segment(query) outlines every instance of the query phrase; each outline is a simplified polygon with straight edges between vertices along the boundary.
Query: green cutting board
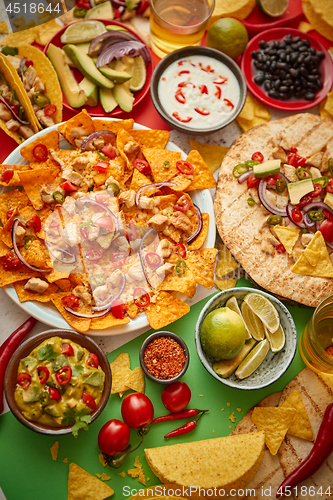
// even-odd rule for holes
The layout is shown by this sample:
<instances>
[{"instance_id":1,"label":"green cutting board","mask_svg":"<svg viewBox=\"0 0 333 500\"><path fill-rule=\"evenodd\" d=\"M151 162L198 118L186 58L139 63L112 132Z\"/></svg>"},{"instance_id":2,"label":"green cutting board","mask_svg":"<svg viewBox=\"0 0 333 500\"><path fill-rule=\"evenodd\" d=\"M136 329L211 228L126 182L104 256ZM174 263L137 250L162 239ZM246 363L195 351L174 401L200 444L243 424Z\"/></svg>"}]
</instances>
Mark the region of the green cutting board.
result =
<instances>
[{"instance_id":1,"label":"green cutting board","mask_svg":"<svg viewBox=\"0 0 333 500\"><path fill-rule=\"evenodd\" d=\"M178 334L186 341L190 352L190 365L182 380L188 383L192 392L192 397L189 407L210 410L200 420L196 429L189 434L167 440L162 436L185 422L166 422L152 427L144 439L143 445L135 452L129 455L120 470L102 466L98 459L99 452L97 441L98 432L104 423L113 418L121 419L121 398L116 394L111 396L104 411L98 419L90 425L88 432L80 433L76 440L72 435L59 436L59 452L57 461L52 460L50 448L57 439L53 437L41 435L27 429L9 412L0 417L0 486L8 500L35 500L39 499L62 500L67 499L67 482L69 463L74 462L93 475L105 472L112 477L107 483L115 490L113 500L123 500L145 487L138 482L138 478L123 477L118 473L134 467L135 456L139 455L146 477L150 478L146 487L161 483L151 471L144 458L144 448L224 436L228 435L249 408L269 394L281 390L305 366L298 351L290 367L280 380L264 389L250 392L230 388L211 377L201 364L196 352L194 336L196 321L208 297L191 307L190 313L168 326L169 330ZM139 352L142 342L153 331L149 331L109 354L109 362L113 361L121 352L129 352L132 369L139 365ZM152 400L156 416L167 413L161 401L161 393L164 386L146 380L146 395ZM298 307L288 307L294 319L299 336L312 314L314 310ZM133 448L138 444L139 438L134 430L131 430L131 443ZM240 279L236 286L252 286L244 279ZM234 424L229 418L232 413L237 417ZM68 464L62 461L67 458Z\"/></svg>"}]
</instances>

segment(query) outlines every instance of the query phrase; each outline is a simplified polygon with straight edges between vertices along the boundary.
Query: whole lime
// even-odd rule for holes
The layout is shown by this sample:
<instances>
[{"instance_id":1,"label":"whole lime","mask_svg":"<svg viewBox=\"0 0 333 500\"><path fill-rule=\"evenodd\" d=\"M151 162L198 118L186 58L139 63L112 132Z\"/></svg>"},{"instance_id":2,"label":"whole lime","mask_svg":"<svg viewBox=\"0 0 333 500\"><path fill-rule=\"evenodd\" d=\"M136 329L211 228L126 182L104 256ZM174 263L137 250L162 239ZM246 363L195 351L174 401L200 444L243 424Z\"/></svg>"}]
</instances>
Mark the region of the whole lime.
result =
<instances>
[{"instance_id":1,"label":"whole lime","mask_svg":"<svg viewBox=\"0 0 333 500\"><path fill-rule=\"evenodd\" d=\"M247 31L244 25L238 20L231 18L220 18L208 29L206 41L207 46L218 50L224 53L231 58L235 59L244 52L249 39Z\"/></svg>"},{"instance_id":2,"label":"whole lime","mask_svg":"<svg viewBox=\"0 0 333 500\"><path fill-rule=\"evenodd\" d=\"M204 320L201 327L200 336L202 347L206 354L213 357L215 361L223 359L231 359L237 355L244 346L247 334L243 320L237 313L226 307L221 307L209 313Z\"/></svg>"}]
</instances>

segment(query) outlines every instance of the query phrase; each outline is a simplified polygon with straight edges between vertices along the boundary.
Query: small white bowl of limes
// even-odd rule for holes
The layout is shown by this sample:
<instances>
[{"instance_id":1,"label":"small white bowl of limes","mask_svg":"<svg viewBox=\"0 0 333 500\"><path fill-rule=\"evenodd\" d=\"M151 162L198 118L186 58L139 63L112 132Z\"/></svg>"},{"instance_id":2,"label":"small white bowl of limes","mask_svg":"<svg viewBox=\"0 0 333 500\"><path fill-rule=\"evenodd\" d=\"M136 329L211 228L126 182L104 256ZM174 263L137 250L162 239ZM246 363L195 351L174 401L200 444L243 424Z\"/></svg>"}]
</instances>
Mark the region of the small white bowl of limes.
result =
<instances>
[{"instance_id":1,"label":"small white bowl of limes","mask_svg":"<svg viewBox=\"0 0 333 500\"><path fill-rule=\"evenodd\" d=\"M212 376L229 387L247 390L260 389L269 385L276 381L283 375L290 365L295 355L297 347L297 334L295 325L291 314L281 301L268 293L255 289L243 287L226 290L216 294L207 302L200 314L196 325L195 340L197 352L201 363Z\"/></svg>"}]
</instances>

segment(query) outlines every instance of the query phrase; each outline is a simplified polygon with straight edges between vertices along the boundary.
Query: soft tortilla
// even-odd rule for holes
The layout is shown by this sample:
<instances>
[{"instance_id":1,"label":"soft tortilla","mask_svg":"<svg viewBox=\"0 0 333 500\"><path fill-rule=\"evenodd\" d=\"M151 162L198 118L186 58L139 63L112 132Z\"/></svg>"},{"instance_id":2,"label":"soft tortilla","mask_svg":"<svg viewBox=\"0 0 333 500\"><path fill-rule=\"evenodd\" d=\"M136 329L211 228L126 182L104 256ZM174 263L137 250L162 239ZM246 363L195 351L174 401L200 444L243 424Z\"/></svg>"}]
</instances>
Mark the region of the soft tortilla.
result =
<instances>
[{"instance_id":1,"label":"soft tortilla","mask_svg":"<svg viewBox=\"0 0 333 500\"><path fill-rule=\"evenodd\" d=\"M333 280L294 274L290 271L294 262L292 258L282 254L275 253L273 257L261 251L261 237L259 231L269 214L262 206L249 207L247 203L248 193L246 183L239 184L233 176L232 171L235 165L251 158L253 152L260 151L266 159L272 159L272 152L275 146L274 141L278 139L282 144L297 147L299 155L309 158L319 151L323 151L323 165L333 153L333 121L325 118L307 113L303 113L278 120L256 127L238 137L226 155L221 166L214 204L217 228L223 241L238 262L256 283L272 293L310 306L315 307L325 298L333 293ZM321 175L328 175L323 170Z\"/></svg>"}]
</instances>

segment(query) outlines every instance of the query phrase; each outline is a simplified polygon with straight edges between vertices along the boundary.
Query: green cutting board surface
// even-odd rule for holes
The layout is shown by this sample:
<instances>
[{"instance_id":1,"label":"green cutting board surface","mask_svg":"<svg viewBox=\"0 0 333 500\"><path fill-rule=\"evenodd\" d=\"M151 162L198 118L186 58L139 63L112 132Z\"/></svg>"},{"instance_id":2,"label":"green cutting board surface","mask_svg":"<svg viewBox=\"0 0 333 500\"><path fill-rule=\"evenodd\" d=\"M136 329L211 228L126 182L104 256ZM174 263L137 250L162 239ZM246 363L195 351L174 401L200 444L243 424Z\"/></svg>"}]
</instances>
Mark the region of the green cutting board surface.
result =
<instances>
[{"instance_id":1,"label":"green cutting board surface","mask_svg":"<svg viewBox=\"0 0 333 500\"><path fill-rule=\"evenodd\" d=\"M9 412L0 417L0 486L8 500L34 500L47 498L49 500L65 500L67 496L67 483L69 463L74 462L93 475L105 472L112 477L107 483L115 492L112 498L116 500L127 498L145 487L138 482L138 478L131 478L126 474L124 478L118 473L134 467L134 458L138 454L146 476L150 478L146 487L161 483L151 471L144 458L144 448L225 436L229 434L249 408L266 396L281 389L305 367L298 350L289 369L278 381L264 389L250 392L229 388L209 375L202 365L196 353L194 335L197 318L209 297L191 307L190 313L167 327L169 331L179 334L187 343L190 353L190 365L182 380L188 383L193 393L189 407L210 410L200 420L196 429L189 434L167 440L163 436L169 431L183 424L184 421L165 422L152 427L144 439L143 445L136 451L128 456L120 470L102 466L98 457L100 452L97 443L98 433L104 423L113 418L121 419L121 398L116 394L111 396L104 411L98 419L90 425L89 431L80 433L76 440L72 435L59 436L59 452L57 461L52 460L50 448L57 439L53 437L41 435L27 429ZM139 350L144 339L152 332L152 329L109 354L108 358L111 363L121 352L129 352L132 370L139 365ZM145 394L152 400L156 417L167 413L161 401L161 393L164 386L146 380ZM297 307L288 307L295 322L299 337L314 310ZM135 430L131 430L131 443L133 448L140 442ZM244 279L237 281L237 286L252 286ZM229 418L232 413L237 417L234 424ZM68 464L62 461L67 458Z\"/></svg>"}]
</instances>

